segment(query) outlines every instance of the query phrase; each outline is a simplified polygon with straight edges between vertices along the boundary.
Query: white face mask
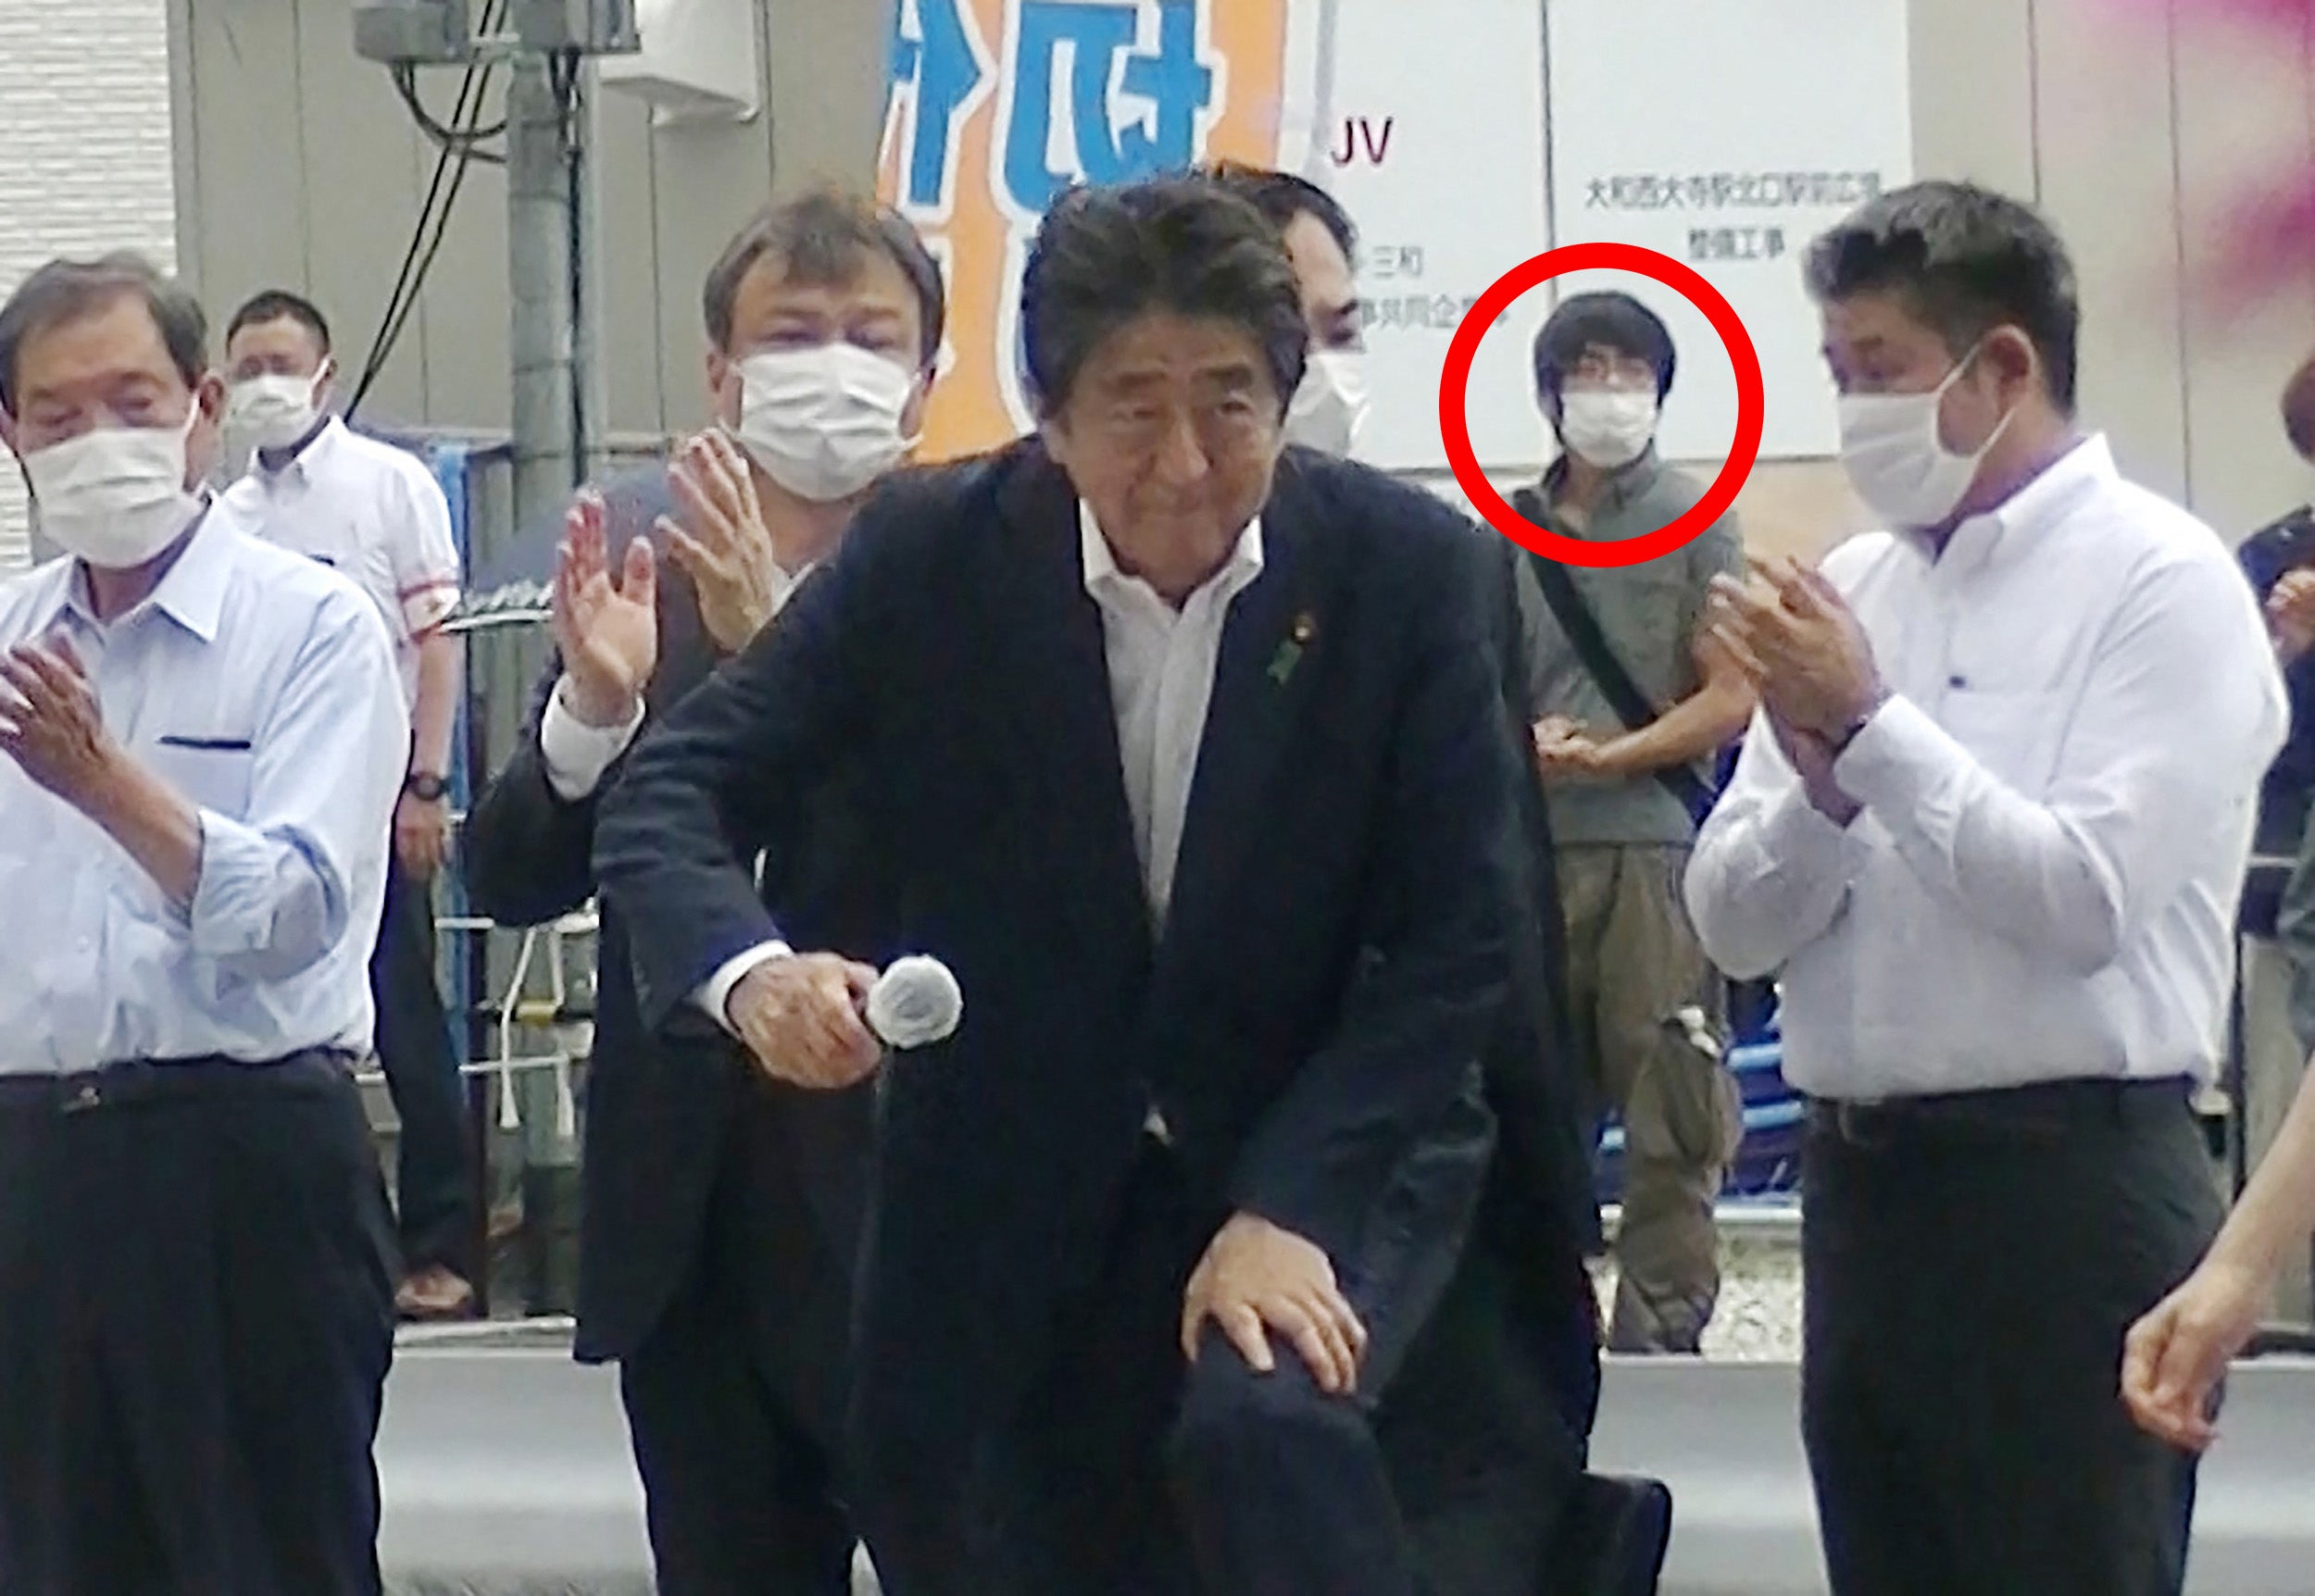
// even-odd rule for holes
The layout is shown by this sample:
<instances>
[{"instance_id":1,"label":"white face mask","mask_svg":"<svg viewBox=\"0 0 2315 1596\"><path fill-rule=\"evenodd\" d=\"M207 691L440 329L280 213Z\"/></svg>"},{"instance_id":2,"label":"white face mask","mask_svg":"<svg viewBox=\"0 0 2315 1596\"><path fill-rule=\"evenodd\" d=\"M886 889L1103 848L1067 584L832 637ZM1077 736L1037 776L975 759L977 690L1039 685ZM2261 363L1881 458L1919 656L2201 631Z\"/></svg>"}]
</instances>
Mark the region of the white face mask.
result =
<instances>
[{"instance_id":1,"label":"white face mask","mask_svg":"<svg viewBox=\"0 0 2315 1596\"><path fill-rule=\"evenodd\" d=\"M36 504L41 533L65 552L102 570L130 570L150 562L183 532L198 512L200 501L187 488L187 437L201 415L197 402L182 428L103 428L21 456Z\"/></svg>"},{"instance_id":2,"label":"white face mask","mask_svg":"<svg viewBox=\"0 0 2315 1596\"><path fill-rule=\"evenodd\" d=\"M818 504L844 500L862 491L900 460L915 441L903 433L903 414L915 392L915 375L892 360L845 342L764 352L741 361L742 398L737 439L772 480L799 498Z\"/></svg>"},{"instance_id":3,"label":"white face mask","mask_svg":"<svg viewBox=\"0 0 2315 1596\"><path fill-rule=\"evenodd\" d=\"M1283 429L1286 441L1338 456L1349 455L1370 408L1360 353L1354 350L1313 351L1286 413Z\"/></svg>"},{"instance_id":4,"label":"white face mask","mask_svg":"<svg viewBox=\"0 0 2315 1596\"><path fill-rule=\"evenodd\" d=\"M231 386L224 425L237 454L248 449L280 450L302 441L312 430L319 413L317 396L327 372L309 378L269 373Z\"/></svg>"},{"instance_id":5,"label":"white face mask","mask_svg":"<svg viewBox=\"0 0 2315 1596\"><path fill-rule=\"evenodd\" d=\"M1648 390L1580 389L1562 392L1559 434L1565 447L1592 466L1607 470L1617 470L1639 459L1654 439L1660 409L1657 394Z\"/></svg>"},{"instance_id":6,"label":"white face mask","mask_svg":"<svg viewBox=\"0 0 2315 1596\"><path fill-rule=\"evenodd\" d=\"M2001 438L2015 412L2008 412L1975 451L1960 455L1946 448L1940 433L1941 401L1978 353L1973 348L1933 391L1918 393L1842 395L1838 402L1841 458L1848 478L1861 499L1892 528L1916 530L1939 526L1950 518L1973 483L1982 461Z\"/></svg>"}]
</instances>

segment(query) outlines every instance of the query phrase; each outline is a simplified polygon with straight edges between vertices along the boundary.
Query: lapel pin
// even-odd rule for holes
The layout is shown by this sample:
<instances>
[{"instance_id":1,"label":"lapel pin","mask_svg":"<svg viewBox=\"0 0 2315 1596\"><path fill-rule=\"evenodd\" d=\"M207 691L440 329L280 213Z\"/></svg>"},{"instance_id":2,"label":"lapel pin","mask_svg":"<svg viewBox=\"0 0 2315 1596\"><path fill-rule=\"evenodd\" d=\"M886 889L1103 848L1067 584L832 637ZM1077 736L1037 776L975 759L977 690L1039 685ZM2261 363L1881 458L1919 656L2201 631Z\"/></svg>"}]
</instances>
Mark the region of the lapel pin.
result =
<instances>
[{"instance_id":1,"label":"lapel pin","mask_svg":"<svg viewBox=\"0 0 2315 1596\"><path fill-rule=\"evenodd\" d=\"M1287 640L1281 643L1269 667L1268 674L1274 684L1283 685L1294 671L1306 647L1315 637L1316 626L1314 617L1308 612L1303 612L1295 618Z\"/></svg>"}]
</instances>

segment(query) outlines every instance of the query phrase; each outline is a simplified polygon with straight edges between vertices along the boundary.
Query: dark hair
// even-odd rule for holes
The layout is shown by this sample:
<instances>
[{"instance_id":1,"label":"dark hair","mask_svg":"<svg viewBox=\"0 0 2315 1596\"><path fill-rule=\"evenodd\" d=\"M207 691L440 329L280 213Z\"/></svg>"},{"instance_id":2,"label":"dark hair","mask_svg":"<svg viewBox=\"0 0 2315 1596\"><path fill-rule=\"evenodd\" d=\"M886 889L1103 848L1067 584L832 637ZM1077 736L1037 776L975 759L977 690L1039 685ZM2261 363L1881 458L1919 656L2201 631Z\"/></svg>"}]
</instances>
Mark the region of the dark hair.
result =
<instances>
[{"instance_id":1,"label":"dark hair","mask_svg":"<svg viewBox=\"0 0 2315 1596\"><path fill-rule=\"evenodd\" d=\"M1282 412L1302 378L1308 339L1298 283L1275 226L1247 201L1206 178L1171 176L1120 186L1072 188L1048 208L1032 245L1021 281L1020 336L1027 372L1039 411L1049 417L1065 404L1087 358L1104 340L1131 319L1153 308L1233 321L1255 338L1275 382Z\"/></svg>"},{"instance_id":2,"label":"dark hair","mask_svg":"<svg viewBox=\"0 0 2315 1596\"><path fill-rule=\"evenodd\" d=\"M120 250L89 261L54 259L41 267L22 281L0 310L0 410L16 414L19 362L23 344L31 338L99 314L122 298L137 298L148 311L179 373L189 389L196 385L207 369L206 318L198 300L138 253Z\"/></svg>"},{"instance_id":3,"label":"dark hair","mask_svg":"<svg viewBox=\"0 0 2315 1596\"><path fill-rule=\"evenodd\" d=\"M2311 357L2297 368L2286 385L2282 397L2281 409L2287 435L2295 450L2304 458L2315 461L2315 357Z\"/></svg>"},{"instance_id":4,"label":"dark hair","mask_svg":"<svg viewBox=\"0 0 2315 1596\"><path fill-rule=\"evenodd\" d=\"M1610 291L1578 293L1560 302L1539 330L1533 345L1533 374L1539 395L1557 401L1567 375L1594 346L1603 346L1648 364L1655 374L1659 402L1670 392L1676 371L1676 355L1669 330L1659 317L1630 293Z\"/></svg>"},{"instance_id":5,"label":"dark hair","mask_svg":"<svg viewBox=\"0 0 2315 1596\"><path fill-rule=\"evenodd\" d=\"M313 334L321 354L327 356L333 349L329 323L318 306L305 297L286 290L269 288L252 296L237 309L228 325L225 338L229 345L243 329L282 319L296 321Z\"/></svg>"},{"instance_id":6,"label":"dark hair","mask_svg":"<svg viewBox=\"0 0 2315 1596\"><path fill-rule=\"evenodd\" d=\"M1203 168L1207 177L1251 204L1282 232L1298 218L1308 214L1319 221L1340 246L1346 260L1356 266L1358 232L1347 213L1328 191L1296 175L1224 159Z\"/></svg>"},{"instance_id":7,"label":"dark hair","mask_svg":"<svg viewBox=\"0 0 2315 1596\"><path fill-rule=\"evenodd\" d=\"M735 304L742 282L762 257L775 256L792 280L824 286L844 286L857 280L865 256L881 251L897 265L916 293L920 309L920 362L927 369L934 363L945 329L945 290L939 268L915 228L895 209L829 188L772 206L755 218L731 241L707 274L703 292L704 326L713 346L729 354Z\"/></svg>"},{"instance_id":8,"label":"dark hair","mask_svg":"<svg viewBox=\"0 0 2315 1596\"><path fill-rule=\"evenodd\" d=\"M2073 268L2063 245L2050 226L2029 206L1972 184L1933 181L1893 191L1867 204L1811 244L1804 268L1808 290L1821 304L1877 291L1896 291L1921 323L1936 331L1955 358L1960 358L1997 326L2015 326L2030 338L2041 358L2049 397L2069 415L2075 406L2080 313Z\"/></svg>"}]
</instances>

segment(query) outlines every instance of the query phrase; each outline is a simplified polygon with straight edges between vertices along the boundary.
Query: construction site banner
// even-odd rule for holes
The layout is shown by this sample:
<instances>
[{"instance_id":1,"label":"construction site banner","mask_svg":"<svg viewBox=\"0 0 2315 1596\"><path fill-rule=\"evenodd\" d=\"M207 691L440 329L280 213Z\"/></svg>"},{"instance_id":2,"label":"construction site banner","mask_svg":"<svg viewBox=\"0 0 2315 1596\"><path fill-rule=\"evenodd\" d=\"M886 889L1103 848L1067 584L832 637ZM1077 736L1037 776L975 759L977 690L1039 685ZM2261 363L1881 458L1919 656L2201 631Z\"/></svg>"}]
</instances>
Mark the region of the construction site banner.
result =
<instances>
[{"instance_id":1,"label":"construction site banner","mask_svg":"<svg viewBox=\"0 0 2315 1596\"><path fill-rule=\"evenodd\" d=\"M927 458L947 457L1000 444L1032 424L1018 356L1018 285L1030 240L1048 204L1074 181L1120 181L1226 156L1297 172L1334 193L1356 222L1371 411L1357 452L1387 469L1443 470L1437 388L1451 333L1481 293L1517 264L1554 245L1600 239L1644 244L1693 265L1737 305L1767 370L1768 456L1821 455L1831 448L1832 405L1798 267L1807 241L1859 200L1909 176L1905 0L898 0L894 16L881 192L917 222L949 274L952 331L924 442ZM1525 296L1488 330L1470 377L1467 405L1474 455L1490 470L1528 468L1551 453L1533 392L1531 337L1558 295L1604 281L1561 281ZM1683 378L1664 419L1668 451L1699 460L1724 453L1733 430L1733 369L1699 314L1639 282L1673 322Z\"/></svg>"}]
</instances>

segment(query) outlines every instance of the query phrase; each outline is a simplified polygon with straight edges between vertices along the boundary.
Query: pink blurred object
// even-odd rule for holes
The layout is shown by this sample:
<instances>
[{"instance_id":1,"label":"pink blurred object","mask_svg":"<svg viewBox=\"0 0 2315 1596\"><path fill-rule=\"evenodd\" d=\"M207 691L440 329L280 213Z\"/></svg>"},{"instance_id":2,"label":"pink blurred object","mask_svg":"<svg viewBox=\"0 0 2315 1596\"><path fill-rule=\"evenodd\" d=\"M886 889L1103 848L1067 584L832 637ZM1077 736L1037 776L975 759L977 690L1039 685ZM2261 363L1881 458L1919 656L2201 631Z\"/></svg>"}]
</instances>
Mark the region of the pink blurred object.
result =
<instances>
[{"instance_id":1,"label":"pink blurred object","mask_svg":"<svg viewBox=\"0 0 2315 1596\"><path fill-rule=\"evenodd\" d=\"M2159 19L2173 16L2181 22L2221 19L2278 27L2299 27L2315 18L2315 0L2114 0L2118 6Z\"/></svg>"},{"instance_id":2,"label":"pink blurred object","mask_svg":"<svg viewBox=\"0 0 2315 1596\"><path fill-rule=\"evenodd\" d=\"M2315 166L2298 169L2287 182L2239 204L2223 234L2227 242L2217 258L2209 289L2223 297L2246 297L2276 288L2286 279L2305 276L2310 262L2315 262Z\"/></svg>"},{"instance_id":3,"label":"pink blurred object","mask_svg":"<svg viewBox=\"0 0 2315 1596\"><path fill-rule=\"evenodd\" d=\"M2209 275L2200 287L2220 300L2240 303L2275 290L2287 279L2304 276L2315 250L2315 159L2287 162L2271 182L2246 194L2234 209ZM2111 0L2116 8L2152 21L2167 19L2176 27L2241 25L2272 35L2295 54L2307 50L2315 30L2315 0Z\"/></svg>"}]
</instances>

